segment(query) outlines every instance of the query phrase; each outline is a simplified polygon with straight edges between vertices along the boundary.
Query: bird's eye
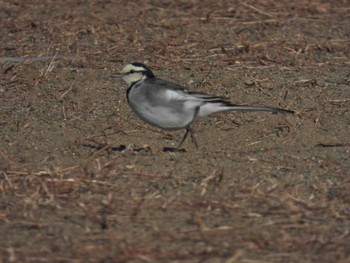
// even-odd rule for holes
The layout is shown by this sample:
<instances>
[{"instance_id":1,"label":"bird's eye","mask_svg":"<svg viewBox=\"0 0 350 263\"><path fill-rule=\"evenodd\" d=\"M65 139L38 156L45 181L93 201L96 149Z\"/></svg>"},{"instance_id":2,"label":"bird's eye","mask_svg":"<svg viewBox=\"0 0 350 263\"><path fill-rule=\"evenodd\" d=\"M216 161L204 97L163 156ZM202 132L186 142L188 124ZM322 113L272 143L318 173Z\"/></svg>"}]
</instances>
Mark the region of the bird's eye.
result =
<instances>
[{"instance_id":1,"label":"bird's eye","mask_svg":"<svg viewBox=\"0 0 350 263\"><path fill-rule=\"evenodd\" d=\"M130 73L135 73L135 70L131 69L133 70L130 70Z\"/></svg>"}]
</instances>

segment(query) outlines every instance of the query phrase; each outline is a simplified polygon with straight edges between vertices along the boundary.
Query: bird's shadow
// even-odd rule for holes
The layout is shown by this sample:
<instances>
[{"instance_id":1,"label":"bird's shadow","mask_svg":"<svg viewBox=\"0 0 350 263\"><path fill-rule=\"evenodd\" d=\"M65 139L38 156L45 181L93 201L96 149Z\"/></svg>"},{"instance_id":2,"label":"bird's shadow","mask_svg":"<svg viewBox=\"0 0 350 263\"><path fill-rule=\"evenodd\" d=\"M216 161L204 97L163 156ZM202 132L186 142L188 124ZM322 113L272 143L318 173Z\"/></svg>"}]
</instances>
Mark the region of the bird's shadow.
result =
<instances>
[{"instance_id":1,"label":"bird's shadow","mask_svg":"<svg viewBox=\"0 0 350 263\"><path fill-rule=\"evenodd\" d=\"M187 151L183 148L179 149L178 148L170 147L164 147L163 150L163 152L170 152L172 153L177 152L184 153Z\"/></svg>"}]
</instances>

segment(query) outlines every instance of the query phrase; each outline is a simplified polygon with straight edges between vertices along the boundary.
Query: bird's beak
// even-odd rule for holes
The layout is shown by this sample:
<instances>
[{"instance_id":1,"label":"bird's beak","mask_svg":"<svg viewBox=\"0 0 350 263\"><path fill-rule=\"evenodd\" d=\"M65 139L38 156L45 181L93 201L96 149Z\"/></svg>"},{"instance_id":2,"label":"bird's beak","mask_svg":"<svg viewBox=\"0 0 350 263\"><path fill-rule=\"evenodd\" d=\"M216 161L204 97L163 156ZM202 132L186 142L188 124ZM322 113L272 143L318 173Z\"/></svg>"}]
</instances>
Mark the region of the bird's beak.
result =
<instances>
[{"instance_id":1,"label":"bird's beak","mask_svg":"<svg viewBox=\"0 0 350 263\"><path fill-rule=\"evenodd\" d=\"M125 75L121 73L112 73L111 77L121 77Z\"/></svg>"}]
</instances>

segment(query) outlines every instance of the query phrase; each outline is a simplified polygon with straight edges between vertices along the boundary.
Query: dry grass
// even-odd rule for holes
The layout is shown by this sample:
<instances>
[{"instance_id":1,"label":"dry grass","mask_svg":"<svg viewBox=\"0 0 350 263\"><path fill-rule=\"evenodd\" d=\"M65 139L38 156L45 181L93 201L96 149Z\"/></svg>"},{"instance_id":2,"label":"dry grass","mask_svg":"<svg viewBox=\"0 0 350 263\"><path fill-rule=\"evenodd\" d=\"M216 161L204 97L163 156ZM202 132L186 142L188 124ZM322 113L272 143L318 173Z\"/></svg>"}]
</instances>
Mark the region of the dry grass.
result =
<instances>
[{"instance_id":1,"label":"dry grass","mask_svg":"<svg viewBox=\"0 0 350 263\"><path fill-rule=\"evenodd\" d=\"M238 262L251 263L274 262L350 262L350 230L349 91L349 8L346 0L327 3L319 1L249 1L157 1L127 2L113 1L63 1L20 1L0 4L1 59L0 114L0 262ZM176 144L176 135L148 127L137 120L127 107L124 90L110 77L112 72L131 61L147 62L159 76L177 81L195 89L233 98L234 103L272 105L293 109L298 113L292 117L253 114L241 115L231 113L198 123L198 139L202 150L196 151L188 144L184 153L164 153L162 147Z\"/></svg>"}]
</instances>

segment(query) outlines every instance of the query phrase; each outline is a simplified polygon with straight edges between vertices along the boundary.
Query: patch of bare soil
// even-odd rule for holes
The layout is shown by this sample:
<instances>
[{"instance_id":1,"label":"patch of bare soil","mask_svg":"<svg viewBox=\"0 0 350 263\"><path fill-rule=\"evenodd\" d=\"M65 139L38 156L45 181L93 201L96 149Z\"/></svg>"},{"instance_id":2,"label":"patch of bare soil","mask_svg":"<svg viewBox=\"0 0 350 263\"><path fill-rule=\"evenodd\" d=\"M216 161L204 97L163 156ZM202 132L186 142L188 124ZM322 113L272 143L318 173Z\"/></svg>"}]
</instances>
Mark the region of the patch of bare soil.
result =
<instances>
[{"instance_id":1,"label":"patch of bare soil","mask_svg":"<svg viewBox=\"0 0 350 263\"><path fill-rule=\"evenodd\" d=\"M350 106L350 9L349 1L213 1L119 1L115 0L57 1L28 0L0 2L0 71L0 262L350 262ZM185 152L163 152L163 148L176 146L184 131L168 132L149 127L137 118L127 105L125 83L110 76L128 62L144 62L152 68L157 76L184 84L191 89L231 98L232 103L273 106L295 110L295 115L260 113L224 113L198 121L195 128L200 149L196 150L189 139L184 146Z\"/></svg>"}]
</instances>

